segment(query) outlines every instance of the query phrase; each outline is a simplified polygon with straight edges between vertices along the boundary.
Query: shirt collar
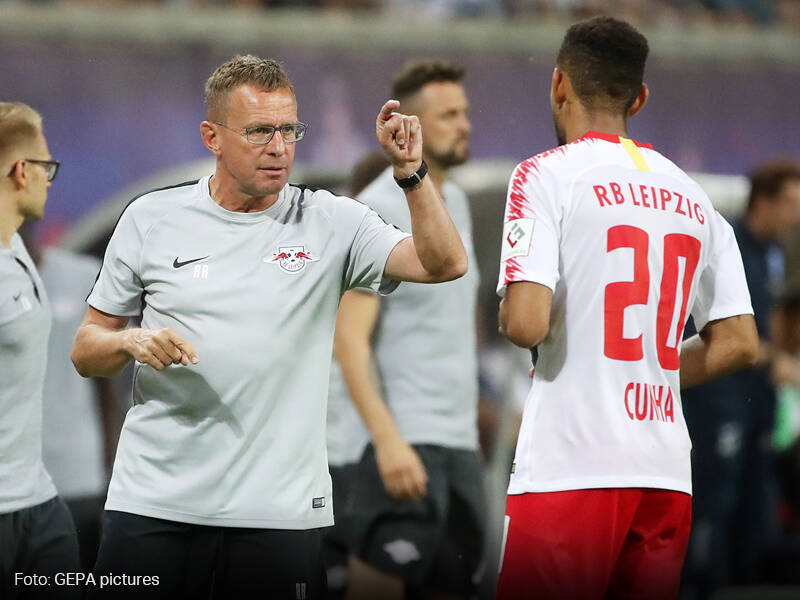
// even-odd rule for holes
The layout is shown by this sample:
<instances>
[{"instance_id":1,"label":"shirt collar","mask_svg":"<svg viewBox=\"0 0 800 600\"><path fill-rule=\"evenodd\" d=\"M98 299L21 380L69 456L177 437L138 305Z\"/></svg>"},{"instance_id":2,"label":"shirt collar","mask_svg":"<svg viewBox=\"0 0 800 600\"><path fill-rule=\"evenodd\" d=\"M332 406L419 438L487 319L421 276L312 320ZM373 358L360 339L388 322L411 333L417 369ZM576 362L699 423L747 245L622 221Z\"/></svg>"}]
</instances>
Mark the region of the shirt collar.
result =
<instances>
[{"instance_id":1,"label":"shirt collar","mask_svg":"<svg viewBox=\"0 0 800 600\"><path fill-rule=\"evenodd\" d=\"M583 135L580 139L582 140L593 139L597 139L607 141L614 143L620 143L620 136L618 135L609 134L590 130ZM653 149L652 144L639 142L635 140L631 140L636 146L644 148Z\"/></svg>"}]
</instances>

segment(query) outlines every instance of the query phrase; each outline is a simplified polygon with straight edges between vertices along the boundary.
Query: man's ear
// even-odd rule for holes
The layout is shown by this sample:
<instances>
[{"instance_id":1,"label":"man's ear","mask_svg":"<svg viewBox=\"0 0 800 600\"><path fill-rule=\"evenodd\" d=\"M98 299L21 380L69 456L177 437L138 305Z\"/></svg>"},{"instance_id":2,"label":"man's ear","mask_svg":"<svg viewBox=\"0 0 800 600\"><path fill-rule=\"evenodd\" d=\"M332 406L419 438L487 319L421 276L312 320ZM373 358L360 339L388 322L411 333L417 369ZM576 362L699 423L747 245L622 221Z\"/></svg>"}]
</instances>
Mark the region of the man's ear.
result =
<instances>
[{"instance_id":1,"label":"man's ear","mask_svg":"<svg viewBox=\"0 0 800 600\"><path fill-rule=\"evenodd\" d=\"M18 159L12 166L9 173L9 176L14 183L17 189L24 188L27 184L27 175L25 167L26 161L23 159Z\"/></svg>"},{"instance_id":2,"label":"man's ear","mask_svg":"<svg viewBox=\"0 0 800 600\"><path fill-rule=\"evenodd\" d=\"M213 123L204 120L201 124L201 137L206 147L216 156L220 156L221 154L220 141Z\"/></svg>"},{"instance_id":3,"label":"man's ear","mask_svg":"<svg viewBox=\"0 0 800 600\"><path fill-rule=\"evenodd\" d=\"M649 89L646 84L642 83L641 87L637 96L629 110L627 114L628 118L632 117L642 109L645 105L649 97Z\"/></svg>"},{"instance_id":4,"label":"man's ear","mask_svg":"<svg viewBox=\"0 0 800 600\"><path fill-rule=\"evenodd\" d=\"M561 105L567 100L567 88L570 84L568 75L558 67L555 67L553 73L551 83L551 98L554 105Z\"/></svg>"}]
</instances>

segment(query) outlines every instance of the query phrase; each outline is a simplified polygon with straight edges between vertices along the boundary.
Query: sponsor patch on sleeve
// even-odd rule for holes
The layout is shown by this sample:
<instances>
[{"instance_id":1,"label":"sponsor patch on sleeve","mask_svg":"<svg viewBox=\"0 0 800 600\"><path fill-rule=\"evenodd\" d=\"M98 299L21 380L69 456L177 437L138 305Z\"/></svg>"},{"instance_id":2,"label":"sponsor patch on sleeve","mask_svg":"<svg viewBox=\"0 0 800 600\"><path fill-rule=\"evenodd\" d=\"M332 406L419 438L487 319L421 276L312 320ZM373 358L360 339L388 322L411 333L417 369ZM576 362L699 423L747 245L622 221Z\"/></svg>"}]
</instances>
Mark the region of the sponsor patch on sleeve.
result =
<instances>
[{"instance_id":1,"label":"sponsor patch on sleeve","mask_svg":"<svg viewBox=\"0 0 800 600\"><path fill-rule=\"evenodd\" d=\"M501 261L505 261L512 258L520 256L527 256L530 251L535 220L534 218L518 218L507 221L504 225L501 257Z\"/></svg>"}]
</instances>

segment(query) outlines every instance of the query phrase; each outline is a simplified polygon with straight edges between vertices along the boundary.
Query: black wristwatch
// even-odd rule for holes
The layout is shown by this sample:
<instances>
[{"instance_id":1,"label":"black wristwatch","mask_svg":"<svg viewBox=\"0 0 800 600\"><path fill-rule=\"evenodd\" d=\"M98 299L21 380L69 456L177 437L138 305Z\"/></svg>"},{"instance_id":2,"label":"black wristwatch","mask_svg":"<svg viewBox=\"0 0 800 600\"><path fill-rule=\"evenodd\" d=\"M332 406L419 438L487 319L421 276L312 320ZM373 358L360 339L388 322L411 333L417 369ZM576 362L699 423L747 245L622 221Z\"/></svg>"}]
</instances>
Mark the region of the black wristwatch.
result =
<instances>
[{"instance_id":1,"label":"black wristwatch","mask_svg":"<svg viewBox=\"0 0 800 600\"><path fill-rule=\"evenodd\" d=\"M394 178L397 185L403 189L408 189L414 187L419 184L426 175L428 171L428 167L425 161L423 160L419 169L410 176L402 179Z\"/></svg>"}]
</instances>

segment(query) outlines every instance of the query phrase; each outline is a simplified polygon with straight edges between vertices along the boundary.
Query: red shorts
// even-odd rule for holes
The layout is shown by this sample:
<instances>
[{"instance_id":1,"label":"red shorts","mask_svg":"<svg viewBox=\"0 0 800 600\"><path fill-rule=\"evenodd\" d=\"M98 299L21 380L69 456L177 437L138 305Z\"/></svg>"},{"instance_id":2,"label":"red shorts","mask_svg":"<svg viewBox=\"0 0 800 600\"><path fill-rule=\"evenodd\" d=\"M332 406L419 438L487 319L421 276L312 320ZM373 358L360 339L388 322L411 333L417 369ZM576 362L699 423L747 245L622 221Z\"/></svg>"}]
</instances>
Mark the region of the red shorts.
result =
<instances>
[{"instance_id":1,"label":"red shorts","mask_svg":"<svg viewBox=\"0 0 800 600\"><path fill-rule=\"evenodd\" d=\"M608 598L645 599L674 599L678 596L681 571L688 542L691 523L691 496L677 491L639 488L612 488L509 495L507 499L506 528L496 596L498 600L542 599L585 600Z\"/></svg>"}]
</instances>

